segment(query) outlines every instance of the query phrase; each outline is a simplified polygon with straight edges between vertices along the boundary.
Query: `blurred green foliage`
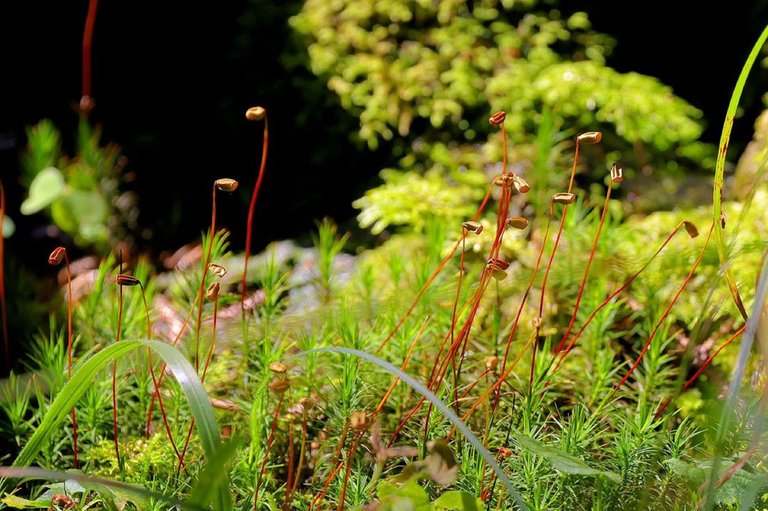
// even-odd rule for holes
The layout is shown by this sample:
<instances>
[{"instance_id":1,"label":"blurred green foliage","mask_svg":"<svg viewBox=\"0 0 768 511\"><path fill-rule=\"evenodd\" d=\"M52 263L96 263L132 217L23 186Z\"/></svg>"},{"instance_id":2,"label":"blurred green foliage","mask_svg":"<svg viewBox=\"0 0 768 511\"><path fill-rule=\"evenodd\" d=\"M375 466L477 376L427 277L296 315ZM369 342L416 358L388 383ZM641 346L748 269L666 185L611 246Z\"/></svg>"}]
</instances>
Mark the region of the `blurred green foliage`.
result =
<instances>
[{"instance_id":1,"label":"blurred green foliage","mask_svg":"<svg viewBox=\"0 0 768 511\"><path fill-rule=\"evenodd\" d=\"M109 252L111 246L123 238L127 227L135 226L138 213L133 194L121 192L119 188L124 161L120 154L120 148L113 144L100 146L101 130L93 126L82 116L78 125L76 156L70 159L62 154L60 133L50 120L44 120L28 130L28 150L23 160L24 175L23 179L29 190L28 196L21 206L21 212L27 216L44 210L56 226L72 237L75 243L84 247L93 247L103 253Z\"/></svg>"},{"instance_id":2,"label":"blurred green foliage","mask_svg":"<svg viewBox=\"0 0 768 511\"><path fill-rule=\"evenodd\" d=\"M510 137L510 165L521 174L534 170L540 187L558 186L569 166L563 140L581 131L600 130L606 135L594 162L622 160L629 174L647 164L663 168L672 160L704 165L714 151L696 142L701 132L700 111L672 94L672 90L655 79L635 73L619 73L604 64L615 42L608 36L594 31L586 13L558 11L552 2L499 0L434 2L427 0L308 0L301 13L291 19L292 27L306 38L312 71L327 80L329 88L339 96L342 106L360 118L359 136L371 147L394 139L395 154L404 155L396 169L387 169L380 174L385 183L356 202L361 224L378 232L392 224L423 228L423 209L451 220L461 220L481 197L489 176L497 173L502 144L486 120L492 111L507 110L506 126Z\"/></svg>"}]
</instances>

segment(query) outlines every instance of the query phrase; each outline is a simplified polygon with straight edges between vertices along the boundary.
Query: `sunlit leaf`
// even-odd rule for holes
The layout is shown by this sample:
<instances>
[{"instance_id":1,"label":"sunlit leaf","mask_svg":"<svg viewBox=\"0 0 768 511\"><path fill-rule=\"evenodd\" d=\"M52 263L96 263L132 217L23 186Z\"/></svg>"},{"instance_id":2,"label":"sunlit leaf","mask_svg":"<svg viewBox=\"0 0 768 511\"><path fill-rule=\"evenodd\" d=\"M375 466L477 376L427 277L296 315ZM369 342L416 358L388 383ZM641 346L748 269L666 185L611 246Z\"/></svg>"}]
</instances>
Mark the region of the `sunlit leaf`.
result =
<instances>
[{"instance_id":1,"label":"sunlit leaf","mask_svg":"<svg viewBox=\"0 0 768 511\"><path fill-rule=\"evenodd\" d=\"M65 191L65 182L62 174L56 167L48 167L37 174L30 186L29 192L29 196L21 205L20 209L22 214L27 215L33 214L47 207Z\"/></svg>"}]
</instances>

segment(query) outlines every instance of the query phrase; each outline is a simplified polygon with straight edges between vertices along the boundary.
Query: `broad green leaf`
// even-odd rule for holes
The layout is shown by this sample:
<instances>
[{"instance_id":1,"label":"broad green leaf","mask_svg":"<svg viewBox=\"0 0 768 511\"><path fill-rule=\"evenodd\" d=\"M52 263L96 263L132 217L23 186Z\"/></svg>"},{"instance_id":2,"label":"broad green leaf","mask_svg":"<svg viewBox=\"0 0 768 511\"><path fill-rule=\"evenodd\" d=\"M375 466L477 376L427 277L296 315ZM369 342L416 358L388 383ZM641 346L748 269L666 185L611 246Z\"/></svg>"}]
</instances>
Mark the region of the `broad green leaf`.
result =
<instances>
[{"instance_id":1,"label":"broad green leaf","mask_svg":"<svg viewBox=\"0 0 768 511\"><path fill-rule=\"evenodd\" d=\"M29 192L29 196L21 205L20 209L22 214L27 215L33 214L47 207L65 191L65 182L62 174L56 167L48 167L37 174L30 186Z\"/></svg>"},{"instance_id":2,"label":"broad green leaf","mask_svg":"<svg viewBox=\"0 0 768 511\"><path fill-rule=\"evenodd\" d=\"M542 457L548 460L556 470L567 474L589 476L603 476L619 484L622 480L620 476L612 472L598 470L591 467L582 460L563 451L543 444L526 436L518 436L517 440L520 446L531 453Z\"/></svg>"},{"instance_id":3,"label":"broad green leaf","mask_svg":"<svg viewBox=\"0 0 768 511\"><path fill-rule=\"evenodd\" d=\"M14 234L15 230L15 224L11 218L6 215L3 219L3 237L8 238Z\"/></svg>"},{"instance_id":4,"label":"broad green leaf","mask_svg":"<svg viewBox=\"0 0 768 511\"><path fill-rule=\"evenodd\" d=\"M25 467L32 463L42 447L46 443L68 415L70 410L90 387L99 372L115 361L140 348L150 348L162 358L179 384L186 397L197 426L199 437L208 460L216 460L221 446L221 439L212 406L195 370L182 354L175 348L165 343L152 340L125 340L107 347L88 359L82 360L74 368L72 378L67 382L51 405L47 413L14 462L13 467ZM223 511L232 509L231 495L229 493L229 478L226 474L226 481L213 497L214 508Z\"/></svg>"},{"instance_id":5,"label":"broad green leaf","mask_svg":"<svg viewBox=\"0 0 768 511\"><path fill-rule=\"evenodd\" d=\"M0 503L4 504L10 508L15 509L49 509L51 504L50 499L46 499L40 498L33 501L31 500L20 497L14 494L6 494L0 501Z\"/></svg>"},{"instance_id":6,"label":"broad green leaf","mask_svg":"<svg viewBox=\"0 0 768 511\"><path fill-rule=\"evenodd\" d=\"M104 197L96 191L85 191L70 188L57 200L53 203L51 212L54 223L67 232L74 235L80 235L86 242L98 242L106 239L109 234L106 224L109 213L109 208Z\"/></svg>"},{"instance_id":7,"label":"broad green leaf","mask_svg":"<svg viewBox=\"0 0 768 511\"><path fill-rule=\"evenodd\" d=\"M377 491L380 502L379 507L380 511L427 511L432 509L428 496L424 488L420 486L416 480L412 479L400 485L394 484L388 481L382 481L377 487Z\"/></svg>"},{"instance_id":8,"label":"broad green leaf","mask_svg":"<svg viewBox=\"0 0 768 511\"><path fill-rule=\"evenodd\" d=\"M295 356L304 356L309 354L322 352L339 353L353 356L370 361L393 375L398 377L436 407L448 420L454 424L457 428L475 448L494 472L521 509L526 511L530 508L515 489L511 481L498 464L495 459L476 436L460 418L442 401L430 390L405 372L389 363L369 353L358 350L340 347L323 347L299 353Z\"/></svg>"},{"instance_id":9,"label":"broad green leaf","mask_svg":"<svg viewBox=\"0 0 768 511\"><path fill-rule=\"evenodd\" d=\"M449 491L444 493L437 499L433 503L434 506L439 509L466 511L479 511L485 508L484 507L482 500L468 493L459 491Z\"/></svg>"}]
</instances>

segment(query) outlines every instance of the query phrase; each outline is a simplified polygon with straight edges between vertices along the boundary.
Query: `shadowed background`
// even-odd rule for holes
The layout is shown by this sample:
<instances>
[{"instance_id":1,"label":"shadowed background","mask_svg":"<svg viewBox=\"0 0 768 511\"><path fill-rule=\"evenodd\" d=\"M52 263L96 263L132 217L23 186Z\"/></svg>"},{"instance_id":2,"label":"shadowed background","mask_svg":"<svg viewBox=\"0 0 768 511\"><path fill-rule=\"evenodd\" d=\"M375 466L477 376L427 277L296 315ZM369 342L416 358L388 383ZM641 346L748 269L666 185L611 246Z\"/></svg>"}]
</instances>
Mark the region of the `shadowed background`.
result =
<instances>
[{"instance_id":1,"label":"shadowed background","mask_svg":"<svg viewBox=\"0 0 768 511\"><path fill-rule=\"evenodd\" d=\"M173 249L196 238L209 222L210 182L220 176L240 179L242 187L234 197L222 199L220 221L234 230L233 247L242 247L244 215L259 164L262 124L246 122L243 115L246 108L260 103L270 111L270 155L256 217L254 250L275 239L298 236L312 229L314 220L327 216L354 226L352 201L377 182L377 171L396 160L385 144L374 152L352 138L358 127L356 119L341 109L335 95L306 69L305 52L286 23L301 7L301 2L235 1L212 6L166 2L117 2L104 0L100 2L94 37L93 90L96 106L92 118L104 127L103 141L118 143L129 160L127 171L139 200L142 249L156 252ZM658 77L684 99L703 110L707 124L705 141L716 142L730 93L744 59L766 20L767 2L732 2L726 7L687 1L631 4L593 0L568 3L568 9L588 11L595 30L613 35L618 43L607 64L621 72L634 71ZM65 152L70 154L76 118L71 106L80 95L82 29L88 1L70 2L16 2L6 5L0 23L5 73L0 100L0 171L8 193L8 211L18 225L17 234L7 242L9 254L46 253L45 216L22 217L17 211L24 194L17 183L19 158L25 144L24 128L47 117L63 130ZM751 79L745 95L746 116L736 124L734 145L743 146L750 137L766 79Z\"/></svg>"}]
</instances>

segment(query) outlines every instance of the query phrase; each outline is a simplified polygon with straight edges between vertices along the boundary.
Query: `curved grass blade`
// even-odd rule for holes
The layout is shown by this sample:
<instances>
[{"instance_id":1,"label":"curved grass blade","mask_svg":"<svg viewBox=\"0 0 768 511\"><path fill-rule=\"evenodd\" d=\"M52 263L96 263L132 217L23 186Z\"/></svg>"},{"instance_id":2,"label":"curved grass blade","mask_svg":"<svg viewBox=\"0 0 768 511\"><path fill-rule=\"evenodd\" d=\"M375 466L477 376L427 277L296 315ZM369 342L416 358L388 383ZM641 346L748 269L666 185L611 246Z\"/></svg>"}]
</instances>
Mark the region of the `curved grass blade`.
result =
<instances>
[{"instance_id":1,"label":"curved grass blade","mask_svg":"<svg viewBox=\"0 0 768 511\"><path fill-rule=\"evenodd\" d=\"M86 360L80 361L73 370L72 378L68 381L51 404L48 412L13 463L12 467L24 467L32 463L42 447L50 438L79 399L88 389L99 372L115 361L135 350L143 347L150 348L162 358L178 382L189 404L198 429L198 434L208 461L216 459L221 447L221 439L215 416L207 394L194 369L181 352L169 345L155 340L125 340L107 347ZM229 480L227 476L223 484L218 488L214 497L215 509L227 511L233 508L228 486Z\"/></svg>"},{"instance_id":2,"label":"curved grass blade","mask_svg":"<svg viewBox=\"0 0 768 511\"><path fill-rule=\"evenodd\" d=\"M301 352L295 356L303 356L314 353L327 352L349 355L364 359L377 365L391 374L398 377L412 388L443 413L446 418L456 426L484 459L502 482L510 495L523 510L528 511L529 507L514 488L511 481L503 471L489 451L484 447L482 443L458 416L442 401L433 393L422 384L403 371L389 363L369 353L358 350L340 347L323 347Z\"/></svg>"},{"instance_id":3,"label":"curved grass blade","mask_svg":"<svg viewBox=\"0 0 768 511\"><path fill-rule=\"evenodd\" d=\"M735 117L739 102L748 76L760 51L768 38L768 24L753 47L743 67L731 96L721 134L715 172L713 191L713 221L715 225L715 243L720 262L724 267L724 274L730 291L733 297L734 301L742 316L746 320L747 314L729 267L726 263L726 251L724 235L724 227L721 222L722 206L722 194L726 156Z\"/></svg>"},{"instance_id":4,"label":"curved grass blade","mask_svg":"<svg viewBox=\"0 0 768 511\"><path fill-rule=\"evenodd\" d=\"M126 483L109 479L85 475L77 472L65 472L48 470L37 467L6 467L0 466L0 478L7 479L18 479L54 481L75 481L85 487L104 487L143 498L161 501L185 510L204 510L208 508L190 503L185 503L175 498L151 491L141 486Z\"/></svg>"}]
</instances>

